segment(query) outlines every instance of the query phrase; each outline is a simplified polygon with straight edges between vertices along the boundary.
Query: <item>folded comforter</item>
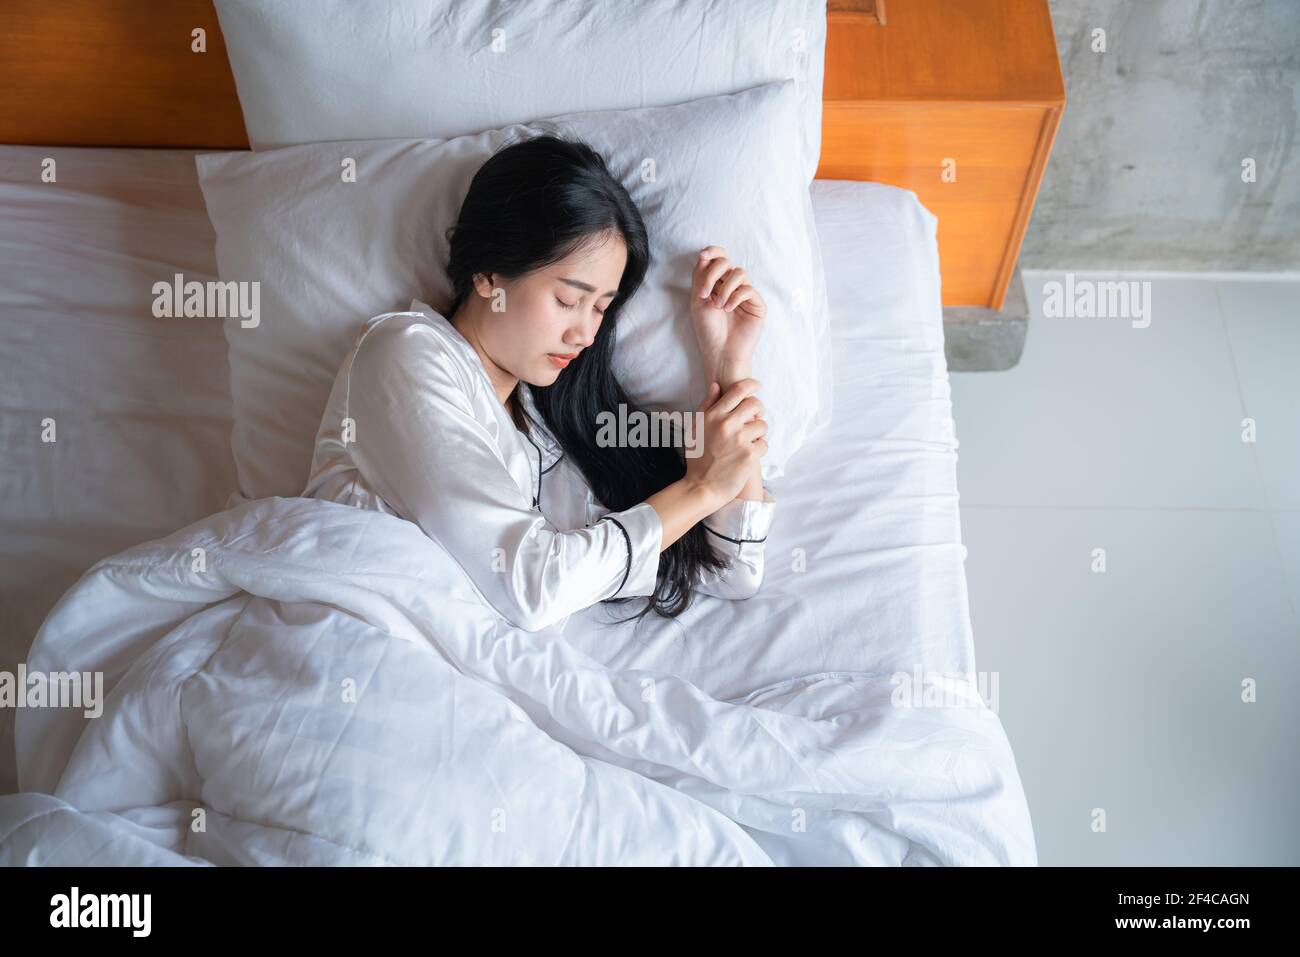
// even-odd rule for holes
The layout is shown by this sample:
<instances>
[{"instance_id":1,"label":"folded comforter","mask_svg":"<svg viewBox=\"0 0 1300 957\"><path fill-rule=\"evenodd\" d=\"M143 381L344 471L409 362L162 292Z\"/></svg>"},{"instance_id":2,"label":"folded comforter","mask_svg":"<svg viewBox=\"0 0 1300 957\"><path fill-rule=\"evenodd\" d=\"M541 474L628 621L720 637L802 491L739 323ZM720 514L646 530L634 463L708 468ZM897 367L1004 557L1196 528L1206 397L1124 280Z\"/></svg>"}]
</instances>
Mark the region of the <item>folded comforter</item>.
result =
<instances>
[{"instance_id":1,"label":"folded comforter","mask_svg":"<svg viewBox=\"0 0 1300 957\"><path fill-rule=\"evenodd\" d=\"M27 664L29 673L102 672L105 694L100 715L86 718L81 708L24 708L15 724L20 793L0 799L1 864L1033 864L1036 852L1023 791L1004 730L968 679L936 674L901 697L889 674L814 674L721 702L672 674L611 670L578 650L555 627L531 633L512 626L489 607L453 558L414 525L389 515L311 499L255 500L98 563L63 597L39 632Z\"/></svg>"}]
</instances>

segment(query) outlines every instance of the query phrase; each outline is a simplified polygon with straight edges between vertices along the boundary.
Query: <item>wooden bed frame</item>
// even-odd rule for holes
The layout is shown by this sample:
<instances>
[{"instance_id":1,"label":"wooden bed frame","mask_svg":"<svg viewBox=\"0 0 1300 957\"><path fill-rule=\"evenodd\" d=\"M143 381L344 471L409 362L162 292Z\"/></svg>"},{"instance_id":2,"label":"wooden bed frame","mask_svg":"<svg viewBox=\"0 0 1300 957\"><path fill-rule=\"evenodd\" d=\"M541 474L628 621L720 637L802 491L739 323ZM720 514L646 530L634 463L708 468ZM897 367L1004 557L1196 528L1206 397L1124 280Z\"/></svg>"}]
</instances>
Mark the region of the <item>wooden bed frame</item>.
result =
<instances>
[{"instance_id":1,"label":"wooden bed frame","mask_svg":"<svg viewBox=\"0 0 1300 957\"><path fill-rule=\"evenodd\" d=\"M829 0L822 155L818 178L869 180L911 188L938 218L944 305L1001 309L1064 104L1064 89L1046 0ZM0 143L69 146L247 149L249 144L213 0L6 0L0 7L0 85L8 102L0 113ZM195 30L204 30L205 53L191 50Z\"/></svg>"}]
</instances>

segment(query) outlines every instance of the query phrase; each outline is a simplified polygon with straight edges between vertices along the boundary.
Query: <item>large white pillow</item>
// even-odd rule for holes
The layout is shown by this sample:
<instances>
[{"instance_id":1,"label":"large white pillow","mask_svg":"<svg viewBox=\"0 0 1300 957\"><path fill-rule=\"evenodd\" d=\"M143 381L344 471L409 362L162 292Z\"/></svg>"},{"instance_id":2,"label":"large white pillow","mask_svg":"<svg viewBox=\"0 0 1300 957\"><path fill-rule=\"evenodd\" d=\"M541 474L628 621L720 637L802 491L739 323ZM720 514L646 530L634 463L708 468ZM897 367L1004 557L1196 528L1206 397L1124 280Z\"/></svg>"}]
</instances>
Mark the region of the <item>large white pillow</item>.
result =
<instances>
[{"instance_id":1,"label":"large white pillow","mask_svg":"<svg viewBox=\"0 0 1300 957\"><path fill-rule=\"evenodd\" d=\"M574 112L670 105L792 78L797 83L805 184L814 180L820 153L827 0L526 0L215 0L251 144L254 149L328 141L388 138L447 138Z\"/></svg>"},{"instance_id":2,"label":"large white pillow","mask_svg":"<svg viewBox=\"0 0 1300 957\"><path fill-rule=\"evenodd\" d=\"M818 375L827 342L827 307L810 201L797 150L788 149L800 126L795 83L788 81L669 107L573 114L447 140L331 142L269 151L208 154L197 157L200 181L217 237L217 257L222 281L259 282L259 320L227 319L234 424L232 443L243 496L299 495L308 476L314 436L339 364L366 318L382 312L406 310L416 297L443 311L451 301L446 231L456 218L474 172L501 146L547 132L587 142L601 153L641 210L651 239L651 263L644 284L620 315L615 371L636 402L652 408L694 409L705 386L689 315L690 271L700 248L716 242L745 267L770 307L754 365L771 426L764 475L777 479L795 450L829 419L829 383Z\"/></svg>"}]
</instances>

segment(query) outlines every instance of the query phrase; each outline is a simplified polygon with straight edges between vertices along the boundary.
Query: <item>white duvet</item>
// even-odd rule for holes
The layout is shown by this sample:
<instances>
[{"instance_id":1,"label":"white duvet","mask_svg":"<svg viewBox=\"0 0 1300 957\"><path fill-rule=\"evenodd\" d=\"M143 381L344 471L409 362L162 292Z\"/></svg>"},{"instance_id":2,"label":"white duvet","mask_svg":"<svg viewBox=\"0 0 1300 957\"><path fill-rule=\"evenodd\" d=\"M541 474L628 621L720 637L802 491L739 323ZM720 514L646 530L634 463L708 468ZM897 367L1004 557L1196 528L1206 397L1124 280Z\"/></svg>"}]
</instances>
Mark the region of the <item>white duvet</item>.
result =
<instances>
[{"instance_id":1,"label":"white duvet","mask_svg":"<svg viewBox=\"0 0 1300 957\"><path fill-rule=\"evenodd\" d=\"M456 562L413 524L383 514L310 499L276 498L251 502L100 562L57 604L28 655L28 672L103 671L103 714L88 720L80 708L29 708L17 713L18 794L0 798L0 864L1034 864L1036 855L1023 791L1002 726L968 682L940 675L925 678L928 707L914 689L902 700L890 674L821 673L760 690L740 701L720 701L672 674L609 670L552 629L531 633L512 627L486 606Z\"/></svg>"}]
</instances>

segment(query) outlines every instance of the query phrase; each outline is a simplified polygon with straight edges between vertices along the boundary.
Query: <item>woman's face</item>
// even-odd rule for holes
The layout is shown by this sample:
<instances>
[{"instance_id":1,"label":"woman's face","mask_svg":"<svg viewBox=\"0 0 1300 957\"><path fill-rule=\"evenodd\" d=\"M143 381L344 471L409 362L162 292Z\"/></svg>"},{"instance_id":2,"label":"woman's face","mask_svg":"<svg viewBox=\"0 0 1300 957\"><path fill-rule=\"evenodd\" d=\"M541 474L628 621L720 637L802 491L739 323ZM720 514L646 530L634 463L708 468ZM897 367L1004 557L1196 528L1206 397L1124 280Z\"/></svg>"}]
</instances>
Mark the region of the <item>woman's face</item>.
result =
<instances>
[{"instance_id":1,"label":"woman's face","mask_svg":"<svg viewBox=\"0 0 1300 957\"><path fill-rule=\"evenodd\" d=\"M616 294L627 260L627 248L621 236L606 233L563 260L513 280L496 275L493 282L480 274L475 280L476 292L486 300L484 321L476 325L480 347L500 370L531 385L546 386L554 383L568 363L593 342L605 312Z\"/></svg>"}]
</instances>

